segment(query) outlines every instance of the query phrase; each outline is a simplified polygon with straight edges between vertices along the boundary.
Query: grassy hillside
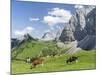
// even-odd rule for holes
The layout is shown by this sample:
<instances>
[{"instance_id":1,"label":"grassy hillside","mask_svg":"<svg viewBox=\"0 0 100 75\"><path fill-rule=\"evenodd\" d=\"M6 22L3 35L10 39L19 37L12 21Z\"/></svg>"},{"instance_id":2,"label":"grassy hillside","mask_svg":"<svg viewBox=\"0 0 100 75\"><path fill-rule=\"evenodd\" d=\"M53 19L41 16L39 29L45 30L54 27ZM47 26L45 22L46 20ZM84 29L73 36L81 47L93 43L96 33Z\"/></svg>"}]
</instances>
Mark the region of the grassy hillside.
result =
<instances>
[{"instance_id":1,"label":"grassy hillside","mask_svg":"<svg viewBox=\"0 0 100 75\"><path fill-rule=\"evenodd\" d=\"M96 59L96 54L95 50L90 50L92 51L82 51L79 53L78 53L74 55L79 56L79 61L77 63L71 64L66 64L66 60L69 56L64 54L61 56L50 57L48 58L45 57L44 65L42 66L40 65L35 68L31 69L30 68L31 64L21 61L15 61L17 60L12 61L12 74L28 73L32 73L43 72L50 72L59 71L63 71L78 70L91 69L95 69L96 68L96 64L95 59L96 61L95 57Z\"/></svg>"},{"instance_id":2,"label":"grassy hillside","mask_svg":"<svg viewBox=\"0 0 100 75\"><path fill-rule=\"evenodd\" d=\"M13 58L24 59L28 57L34 57L34 56L38 56L42 52L42 50L44 50L44 49L51 49L54 50L55 46L54 43L51 42L48 43L48 42L37 42L37 41L26 42L20 46L21 47L16 48L12 51L12 56ZM53 49L52 48L53 48Z\"/></svg>"}]
</instances>

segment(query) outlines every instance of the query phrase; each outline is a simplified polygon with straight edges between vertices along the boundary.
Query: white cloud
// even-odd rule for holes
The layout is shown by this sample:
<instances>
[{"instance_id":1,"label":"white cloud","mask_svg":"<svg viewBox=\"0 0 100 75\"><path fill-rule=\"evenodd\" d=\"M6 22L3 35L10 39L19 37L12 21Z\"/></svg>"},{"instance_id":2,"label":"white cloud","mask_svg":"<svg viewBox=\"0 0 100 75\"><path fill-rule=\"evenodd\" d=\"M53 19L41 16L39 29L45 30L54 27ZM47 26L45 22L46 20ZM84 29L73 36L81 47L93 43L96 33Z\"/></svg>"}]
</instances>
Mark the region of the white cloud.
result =
<instances>
[{"instance_id":1,"label":"white cloud","mask_svg":"<svg viewBox=\"0 0 100 75\"><path fill-rule=\"evenodd\" d=\"M55 28L54 27L50 27L50 30L55 30Z\"/></svg>"},{"instance_id":2,"label":"white cloud","mask_svg":"<svg viewBox=\"0 0 100 75\"><path fill-rule=\"evenodd\" d=\"M80 9L85 7L82 5L76 5L74 6L76 9Z\"/></svg>"},{"instance_id":3,"label":"white cloud","mask_svg":"<svg viewBox=\"0 0 100 75\"><path fill-rule=\"evenodd\" d=\"M48 29L44 31L45 33L50 32L52 31L49 29Z\"/></svg>"},{"instance_id":4,"label":"white cloud","mask_svg":"<svg viewBox=\"0 0 100 75\"><path fill-rule=\"evenodd\" d=\"M71 14L71 12L67 10L58 8L52 8L54 9L50 9L52 10L47 13L50 15L60 17L65 17L70 18Z\"/></svg>"},{"instance_id":5,"label":"white cloud","mask_svg":"<svg viewBox=\"0 0 100 75\"><path fill-rule=\"evenodd\" d=\"M44 23L49 24L47 25L52 26L58 23L60 19L59 18L59 17L48 16L44 16Z\"/></svg>"},{"instance_id":6,"label":"white cloud","mask_svg":"<svg viewBox=\"0 0 100 75\"><path fill-rule=\"evenodd\" d=\"M24 31L26 32L24 33L33 33L31 32L35 29L31 27L26 27Z\"/></svg>"},{"instance_id":7,"label":"white cloud","mask_svg":"<svg viewBox=\"0 0 100 75\"><path fill-rule=\"evenodd\" d=\"M16 30L15 29L14 34L16 37L20 37L28 33L29 34L31 34L33 32L34 28L30 27L27 27L22 30Z\"/></svg>"},{"instance_id":8,"label":"white cloud","mask_svg":"<svg viewBox=\"0 0 100 75\"><path fill-rule=\"evenodd\" d=\"M39 18L29 18L30 21L39 21Z\"/></svg>"},{"instance_id":9,"label":"white cloud","mask_svg":"<svg viewBox=\"0 0 100 75\"><path fill-rule=\"evenodd\" d=\"M48 16L44 16L43 21L45 23L49 25L49 26L53 26L59 23L67 23L71 17L71 15L72 15L70 11L63 9L58 8L54 8L52 9L48 12Z\"/></svg>"}]
</instances>

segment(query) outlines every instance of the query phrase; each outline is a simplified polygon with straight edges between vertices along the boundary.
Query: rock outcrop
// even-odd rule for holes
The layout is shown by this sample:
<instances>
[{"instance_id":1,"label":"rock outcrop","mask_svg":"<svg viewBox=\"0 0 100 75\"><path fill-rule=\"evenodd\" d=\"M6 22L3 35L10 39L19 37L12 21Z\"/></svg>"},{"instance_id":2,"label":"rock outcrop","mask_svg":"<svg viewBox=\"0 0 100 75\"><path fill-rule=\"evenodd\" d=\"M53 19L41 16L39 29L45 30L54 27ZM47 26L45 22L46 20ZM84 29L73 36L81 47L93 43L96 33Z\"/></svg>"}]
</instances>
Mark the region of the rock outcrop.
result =
<instances>
[{"instance_id":1,"label":"rock outcrop","mask_svg":"<svg viewBox=\"0 0 100 75\"><path fill-rule=\"evenodd\" d=\"M95 49L96 47L96 11L95 7L92 11L87 14L86 21L86 25L84 29L85 32L86 30L86 35L80 42L79 40L78 47L82 47L81 48L86 50Z\"/></svg>"},{"instance_id":2,"label":"rock outcrop","mask_svg":"<svg viewBox=\"0 0 100 75\"><path fill-rule=\"evenodd\" d=\"M62 32L60 37L59 38L60 41L64 43L72 42L73 41L77 40L78 42L77 47L79 47L86 50L94 49L96 46L96 8L92 7L94 8L91 7L91 9L90 7L88 11L88 8L83 10L84 9L76 10L76 12L71 18L69 21L68 25L67 23L66 25Z\"/></svg>"}]
</instances>

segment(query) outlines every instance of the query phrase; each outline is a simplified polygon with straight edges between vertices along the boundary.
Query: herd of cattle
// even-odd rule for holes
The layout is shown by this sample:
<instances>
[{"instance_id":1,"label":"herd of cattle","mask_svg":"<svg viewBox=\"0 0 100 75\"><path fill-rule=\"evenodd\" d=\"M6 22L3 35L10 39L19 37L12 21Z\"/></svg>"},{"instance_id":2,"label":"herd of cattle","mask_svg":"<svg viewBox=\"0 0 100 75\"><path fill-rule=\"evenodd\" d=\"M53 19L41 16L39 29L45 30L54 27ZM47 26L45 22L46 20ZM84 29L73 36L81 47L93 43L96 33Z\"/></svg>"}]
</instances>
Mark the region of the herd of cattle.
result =
<instances>
[{"instance_id":1,"label":"herd of cattle","mask_svg":"<svg viewBox=\"0 0 100 75\"><path fill-rule=\"evenodd\" d=\"M41 64L42 66L44 61L44 58L41 57L37 58L29 58L29 56L26 60L26 62L31 63L31 65L30 69L34 68L39 65ZM77 63L79 58L80 57L74 56L72 56L70 57L66 60L67 65L68 64Z\"/></svg>"}]
</instances>

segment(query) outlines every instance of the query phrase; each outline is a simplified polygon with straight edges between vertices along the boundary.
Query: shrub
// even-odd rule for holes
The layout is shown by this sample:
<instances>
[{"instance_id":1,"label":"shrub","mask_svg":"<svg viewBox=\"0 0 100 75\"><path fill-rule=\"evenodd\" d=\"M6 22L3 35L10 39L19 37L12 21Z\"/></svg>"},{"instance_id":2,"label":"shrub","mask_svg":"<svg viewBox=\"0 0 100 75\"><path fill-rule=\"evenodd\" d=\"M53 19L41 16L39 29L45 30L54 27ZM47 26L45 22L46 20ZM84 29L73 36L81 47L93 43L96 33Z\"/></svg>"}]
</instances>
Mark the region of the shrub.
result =
<instances>
[{"instance_id":1,"label":"shrub","mask_svg":"<svg viewBox=\"0 0 100 75\"><path fill-rule=\"evenodd\" d=\"M59 52L55 49L50 48L46 48L42 50L42 56L49 56L47 55L51 56L54 56Z\"/></svg>"}]
</instances>

